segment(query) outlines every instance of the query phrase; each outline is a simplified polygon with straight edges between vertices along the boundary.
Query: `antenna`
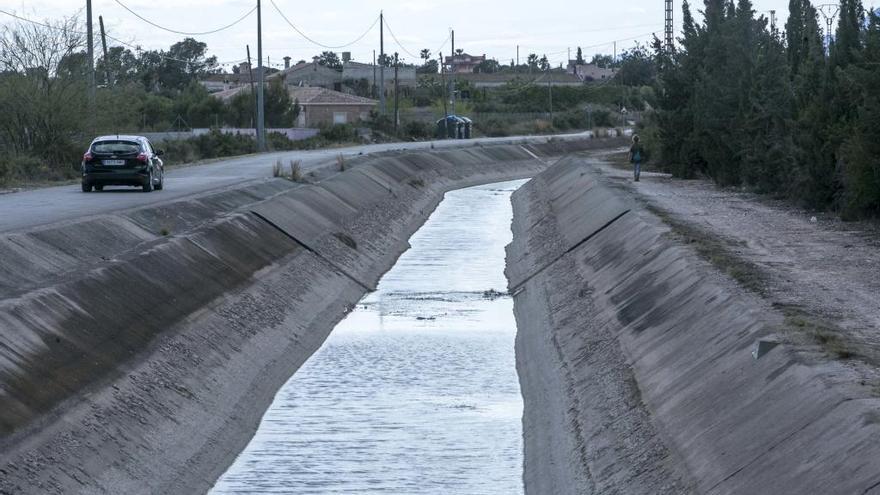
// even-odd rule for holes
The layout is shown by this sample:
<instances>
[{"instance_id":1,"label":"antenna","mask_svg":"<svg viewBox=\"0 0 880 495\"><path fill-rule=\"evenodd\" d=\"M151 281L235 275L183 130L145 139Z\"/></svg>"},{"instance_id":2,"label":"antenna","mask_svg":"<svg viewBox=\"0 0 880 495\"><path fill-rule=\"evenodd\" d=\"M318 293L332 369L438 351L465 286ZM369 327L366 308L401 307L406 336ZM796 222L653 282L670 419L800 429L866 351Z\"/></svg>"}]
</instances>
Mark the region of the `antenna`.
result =
<instances>
[{"instance_id":1,"label":"antenna","mask_svg":"<svg viewBox=\"0 0 880 495\"><path fill-rule=\"evenodd\" d=\"M819 10L826 21L826 50L830 50L830 46L832 37L833 24L836 17L840 10L839 4L823 4L819 6Z\"/></svg>"},{"instance_id":2,"label":"antenna","mask_svg":"<svg viewBox=\"0 0 880 495\"><path fill-rule=\"evenodd\" d=\"M770 10L770 20L771 30L775 30L776 28L776 10Z\"/></svg>"},{"instance_id":3,"label":"antenna","mask_svg":"<svg viewBox=\"0 0 880 495\"><path fill-rule=\"evenodd\" d=\"M666 48L670 52L674 50L674 29L673 6L673 0L665 0L665 36Z\"/></svg>"}]
</instances>

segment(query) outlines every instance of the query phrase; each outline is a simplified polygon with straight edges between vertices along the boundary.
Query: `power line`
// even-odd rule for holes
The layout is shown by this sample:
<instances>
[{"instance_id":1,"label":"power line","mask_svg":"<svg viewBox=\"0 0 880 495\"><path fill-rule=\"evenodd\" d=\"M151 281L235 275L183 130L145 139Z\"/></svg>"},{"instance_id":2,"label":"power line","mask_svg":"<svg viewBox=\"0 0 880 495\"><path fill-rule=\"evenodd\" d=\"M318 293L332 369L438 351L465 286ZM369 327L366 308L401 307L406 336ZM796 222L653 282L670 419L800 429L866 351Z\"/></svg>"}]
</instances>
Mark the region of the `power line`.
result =
<instances>
[{"instance_id":1,"label":"power line","mask_svg":"<svg viewBox=\"0 0 880 495\"><path fill-rule=\"evenodd\" d=\"M391 35L392 38L399 47L406 53L415 59L421 58L417 55L416 55L411 52L402 44L400 42L394 33L387 21L388 20L384 20L385 25Z\"/></svg>"},{"instance_id":2,"label":"power line","mask_svg":"<svg viewBox=\"0 0 880 495\"><path fill-rule=\"evenodd\" d=\"M21 21L58 31L68 31L75 34L86 35L89 35L85 32L71 29L63 28L26 18L4 10L0 9L0 13ZM128 47L140 52L144 51L141 47L106 34L106 38L113 40L120 44ZM193 62L190 60L179 59L163 55L157 52L156 54L160 59L189 64ZM229 62L217 62L217 65L228 65L239 61L231 61Z\"/></svg>"},{"instance_id":3,"label":"power line","mask_svg":"<svg viewBox=\"0 0 880 495\"><path fill-rule=\"evenodd\" d=\"M450 33L440 46L435 52L436 53L440 53L449 41L450 41L451 37L451 31Z\"/></svg>"},{"instance_id":4,"label":"power line","mask_svg":"<svg viewBox=\"0 0 880 495\"><path fill-rule=\"evenodd\" d=\"M257 10L256 5L242 16L233 22L225 26L212 30L201 32L190 32L180 31L164 27L144 17L133 10L119 0L114 0L115 2L134 16L152 26L162 30L176 34L185 35L208 35L223 31L232 27L243 21Z\"/></svg>"},{"instance_id":5,"label":"power line","mask_svg":"<svg viewBox=\"0 0 880 495\"><path fill-rule=\"evenodd\" d=\"M360 36L353 41L342 45L332 46L323 44L313 39L307 35L292 23L280 9L274 1L275 0L270 0L270 2L274 8L290 27L306 40L320 47L328 49L337 49L346 48L359 42L370 33L379 21L379 17L377 17L367 30Z\"/></svg>"}]
</instances>

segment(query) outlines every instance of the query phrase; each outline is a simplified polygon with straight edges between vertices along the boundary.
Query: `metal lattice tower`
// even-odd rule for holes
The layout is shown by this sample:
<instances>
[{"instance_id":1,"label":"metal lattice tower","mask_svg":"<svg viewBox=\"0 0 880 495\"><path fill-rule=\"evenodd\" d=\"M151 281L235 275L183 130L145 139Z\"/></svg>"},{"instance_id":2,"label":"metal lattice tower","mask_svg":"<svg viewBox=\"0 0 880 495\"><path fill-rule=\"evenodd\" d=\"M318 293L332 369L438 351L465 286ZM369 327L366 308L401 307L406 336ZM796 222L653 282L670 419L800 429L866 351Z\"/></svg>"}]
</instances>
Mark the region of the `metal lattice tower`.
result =
<instances>
[{"instance_id":1,"label":"metal lattice tower","mask_svg":"<svg viewBox=\"0 0 880 495\"><path fill-rule=\"evenodd\" d=\"M823 4L818 7L820 12L826 21L826 31L825 36L826 46L826 50L830 50L831 38L832 40L833 25L834 21L840 10L839 4Z\"/></svg>"},{"instance_id":2,"label":"metal lattice tower","mask_svg":"<svg viewBox=\"0 0 880 495\"><path fill-rule=\"evenodd\" d=\"M672 51L674 48L674 28L673 5L673 0L665 0L665 41L667 50Z\"/></svg>"}]
</instances>

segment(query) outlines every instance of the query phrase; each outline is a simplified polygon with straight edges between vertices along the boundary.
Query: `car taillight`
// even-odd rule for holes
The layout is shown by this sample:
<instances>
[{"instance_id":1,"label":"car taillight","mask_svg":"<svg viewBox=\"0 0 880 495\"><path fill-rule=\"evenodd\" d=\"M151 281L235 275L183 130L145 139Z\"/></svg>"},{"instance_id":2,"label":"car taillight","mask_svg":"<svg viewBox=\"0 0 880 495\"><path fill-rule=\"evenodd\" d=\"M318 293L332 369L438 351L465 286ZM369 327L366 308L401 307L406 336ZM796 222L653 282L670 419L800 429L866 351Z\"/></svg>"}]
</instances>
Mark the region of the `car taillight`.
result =
<instances>
[{"instance_id":1,"label":"car taillight","mask_svg":"<svg viewBox=\"0 0 880 495\"><path fill-rule=\"evenodd\" d=\"M90 152L86 152L83 156L83 160L86 162L89 162L93 160L93 156Z\"/></svg>"},{"instance_id":2,"label":"car taillight","mask_svg":"<svg viewBox=\"0 0 880 495\"><path fill-rule=\"evenodd\" d=\"M146 163L148 160L147 156L145 153L141 153L137 156L137 160L143 163Z\"/></svg>"}]
</instances>

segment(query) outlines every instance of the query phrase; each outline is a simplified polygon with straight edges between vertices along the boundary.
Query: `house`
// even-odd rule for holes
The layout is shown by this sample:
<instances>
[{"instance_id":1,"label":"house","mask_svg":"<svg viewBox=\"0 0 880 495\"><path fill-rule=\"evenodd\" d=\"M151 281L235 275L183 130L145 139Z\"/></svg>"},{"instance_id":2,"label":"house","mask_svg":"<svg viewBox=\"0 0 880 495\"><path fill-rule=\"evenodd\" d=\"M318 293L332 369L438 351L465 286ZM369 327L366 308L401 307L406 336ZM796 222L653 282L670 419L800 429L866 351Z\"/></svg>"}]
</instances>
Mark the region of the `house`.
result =
<instances>
[{"instance_id":1,"label":"house","mask_svg":"<svg viewBox=\"0 0 880 495\"><path fill-rule=\"evenodd\" d=\"M474 88L480 89L487 88L499 88L513 82L528 83L537 85L558 87L563 86L583 86L583 81L575 75L559 72L536 72L532 74L506 72L490 73L477 73L459 74L455 76L456 80L470 82Z\"/></svg>"},{"instance_id":2,"label":"house","mask_svg":"<svg viewBox=\"0 0 880 495\"><path fill-rule=\"evenodd\" d=\"M348 81L366 79L372 87L375 74L376 85L379 85L379 67L372 64L365 64L352 61L348 61L343 64L342 79ZM402 65L398 67L398 82L401 87L413 87L417 86L418 81L415 67ZM394 67L385 67L385 79L386 87L392 87L394 80Z\"/></svg>"},{"instance_id":3,"label":"house","mask_svg":"<svg viewBox=\"0 0 880 495\"><path fill-rule=\"evenodd\" d=\"M354 123L368 120L370 112L375 109L378 101L327 89L319 87L304 87L288 86L291 97L300 103L301 108L296 127L311 128L327 125Z\"/></svg>"},{"instance_id":4,"label":"house","mask_svg":"<svg viewBox=\"0 0 880 495\"><path fill-rule=\"evenodd\" d=\"M463 53L452 56L446 56L444 63L448 71L458 74L466 74L473 73L475 69L478 65L486 60L486 55L478 56L473 56L466 53Z\"/></svg>"},{"instance_id":5,"label":"house","mask_svg":"<svg viewBox=\"0 0 880 495\"><path fill-rule=\"evenodd\" d=\"M208 74L199 81L202 86L210 93L215 93L225 91L231 89L250 85L251 81L250 75L246 70L245 72L233 73Z\"/></svg>"},{"instance_id":6,"label":"house","mask_svg":"<svg viewBox=\"0 0 880 495\"><path fill-rule=\"evenodd\" d=\"M313 61L295 65L267 77L267 81L274 77L280 77L288 87L320 87L338 91L342 89L342 84L343 76L341 72Z\"/></svg>"},{"instance_id":7,"label":"house","mask_svg":"<svg viewBox=\"0 0 880 495\"><path fill-rule=\"evenodd\" d=\"M577 64L571 61L568 66L568 73L577 76L581 80L586 82L595 81L599 81L613 79L616 72L614 69L604 68L598 66L594 64Z\"/></svg>"}]
</instances>

